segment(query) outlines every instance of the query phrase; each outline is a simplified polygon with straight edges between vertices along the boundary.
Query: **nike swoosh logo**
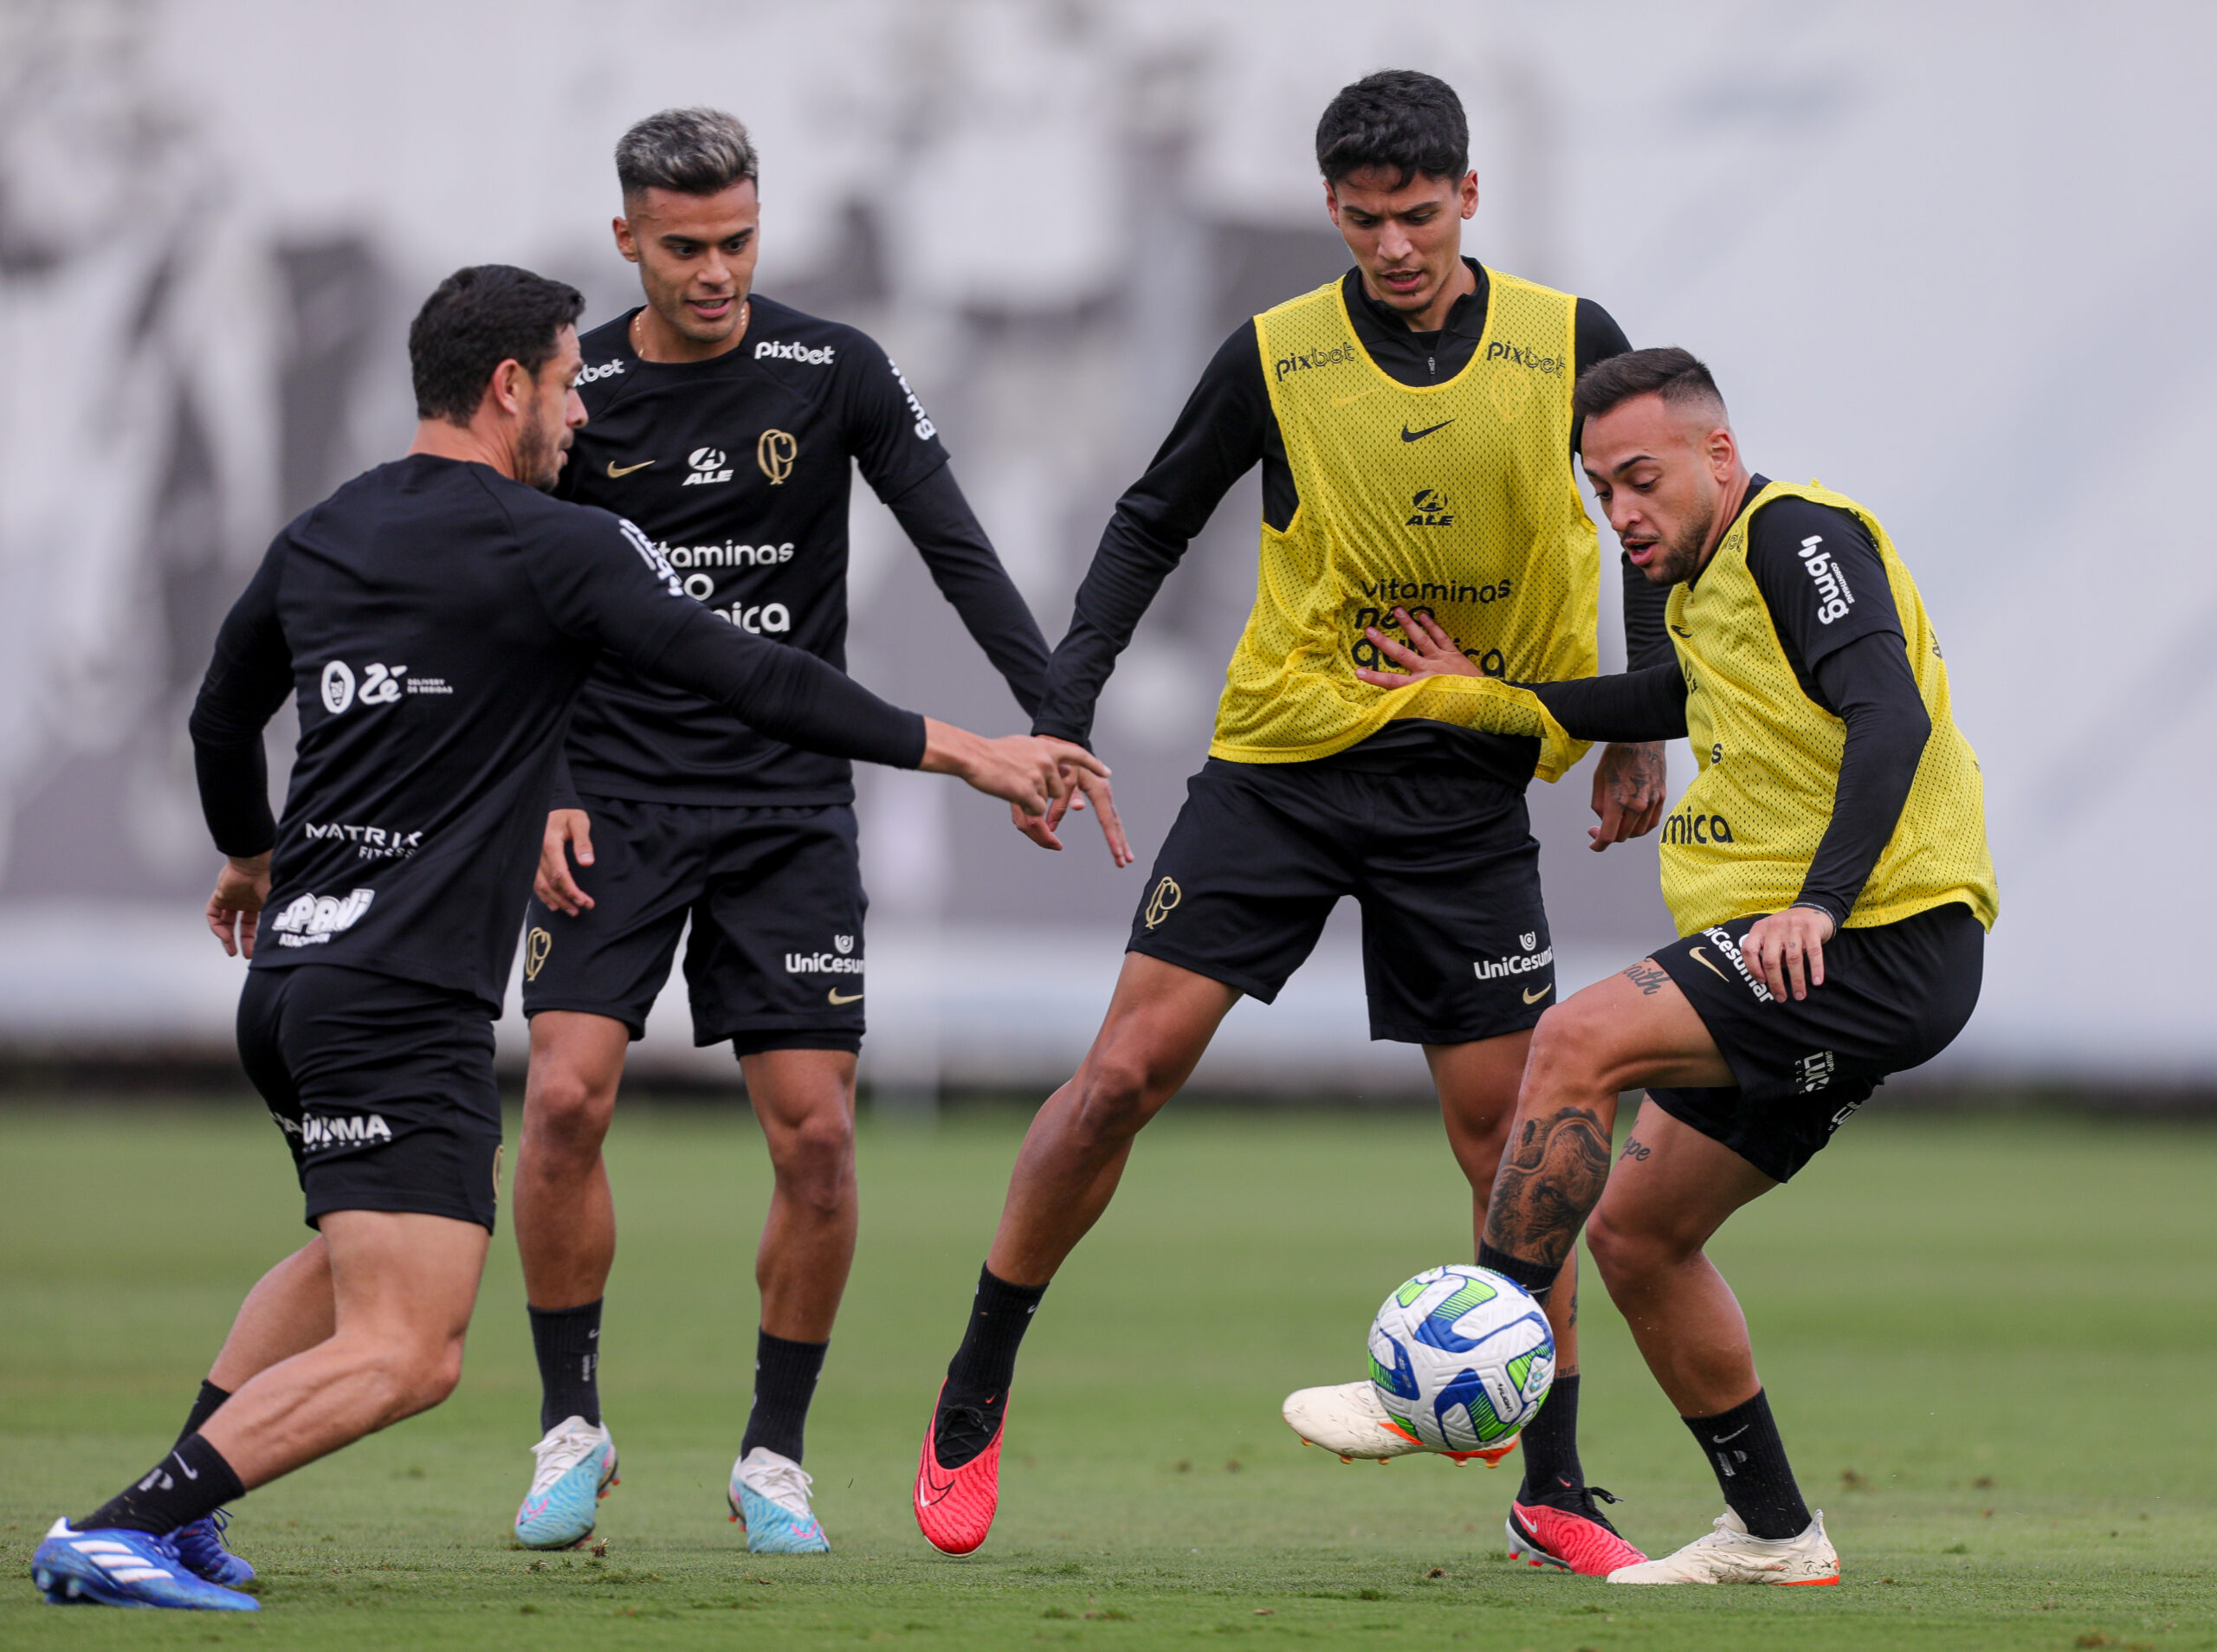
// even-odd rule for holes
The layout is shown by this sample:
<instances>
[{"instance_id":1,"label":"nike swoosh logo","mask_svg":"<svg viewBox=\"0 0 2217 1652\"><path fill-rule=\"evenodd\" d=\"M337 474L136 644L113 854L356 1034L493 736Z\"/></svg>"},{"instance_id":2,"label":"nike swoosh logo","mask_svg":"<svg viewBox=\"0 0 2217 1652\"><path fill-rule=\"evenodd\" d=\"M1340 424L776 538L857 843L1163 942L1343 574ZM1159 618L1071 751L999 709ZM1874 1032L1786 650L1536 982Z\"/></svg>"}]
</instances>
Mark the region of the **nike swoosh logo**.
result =
<instances>
[{"instance_id":1,"label":"nike swoosh logo","mask_svg":"<svg viewBox=\"0 0 2217 1652\"><path fill-rule=\"evenodd\" d=\"M1367 390L1347 396L1331 397L1331 404L1335 407L1344 407L1367 397L1374 391Z\"/></svg>"},{"instance_id":2,"label":"nike swoosh logo","mask_svg":"<svg viewBox=\"0 0 2217 1652\"><path fill-rule=\"evenodd\" d=\"M1711 1443L1715 1445L1722 1445L1746 1432L1752 1424L1743 1424L1741 1428L1725 1436L1713 1437Z\"/></svg>"},{"instance_id":3,"label":"nike swoosh logo","mask_svg":"<svg viewBox=\"0 0 2217 1652\"><path fill-rule=\"evenodd\" d=\"M1444 428L1456 421L1451 418L1420 430L1412 432L1405 423L1400 431L1400 437L1405 443L1417 441Z\"/></svg>"},{"instance_id":4,"label":"nike swoosh logo","mask_svg":"<svg viewBox=\"0 0 2217 1652\"><path fill-rule=\"evenodd\" d=\"M1716 964L1704 955L1703 949L1698 946L1690 950L1689 956L1718 976L1720 979L1726 980L1729 984L1729 979Z\"/></svg>"},{"instance_id":5,"label":"nike swoosh logo","mask_svg":"<svg viewBox=\"0 0 2217 1652\"><path fill-rule=\"evenodd\" d=\"M180 1469L189 1480L197 1481L199 1477L197 1472L191 1469L178 1454L173 1451L172 1457L178 1463Z\"/></svg>"},{"instance_id":6,"label":"nike swoosh logo","mask_svg":"<svg viewBox=\"0 0 2217 1652\"><path fill-rule=\"evenodd\" d=\"M1690 631L1671 624L1669 629L1679 636L1689 638L1693 635Z\"/></svg>"},{"instance_id":7,"label":"nike swoosh logo","mask_svg":"<svg viewBox=\"0 0 2217 1652\"><path fill-rule=\"evenodd\" d=\"M851 995L843 995L835 988L830 990L827 996L830 1003L836 1006L843 1005L862 1000L865 994L860 992Z\"/></svg>"},{"instance_id":8,"label":"nike swoosh logo","mask_svg":"<svg viewBox=\"0 0 2217 1652\"><path fill-rule=\"evenodd\" d=\"M606 474L610 479L617 479L653 465L657 461L650 460L636 464L619 468L613 461L609 461L606 468Z\"/></svg>"},{"instance_id":9,"label":"nike swoosh logo","mask_svg":"<svg viewBox=\"0 0 2217 1652\"><path fill-rule=\"evenodd\" d=\"M1552 983L1535 992L1526 989L1522 994L1523 1002L1527 1004L1536 1003L1548 996L1554 990Z\"/></svg>"}]
</instances>

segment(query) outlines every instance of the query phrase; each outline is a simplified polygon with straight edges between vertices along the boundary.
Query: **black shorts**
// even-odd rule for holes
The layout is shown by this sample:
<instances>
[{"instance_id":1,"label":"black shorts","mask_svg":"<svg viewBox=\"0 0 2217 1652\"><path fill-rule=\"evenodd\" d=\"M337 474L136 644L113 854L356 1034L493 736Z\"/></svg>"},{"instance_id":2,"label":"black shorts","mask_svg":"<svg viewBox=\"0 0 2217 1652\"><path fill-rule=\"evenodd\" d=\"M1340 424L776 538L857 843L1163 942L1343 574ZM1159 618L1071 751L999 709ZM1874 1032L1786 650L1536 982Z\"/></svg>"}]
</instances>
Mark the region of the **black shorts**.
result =
<instances>
[{"instance_id":1,"label":"black shorts","mask_svg":"<svg viewBox=\"0 0 2217 1652\"><path fill-rule=\"evenodd\" d=\"M1522 791L1464 771L1437 770L1377 774L1312 765L1245 765L1212 759L1189 781L1188 797L1158 855L1134 919L1129 949L1211 978L1268 1003L1312 950L1336 900L1350 894L1361 905L1366 986L1373 1039L1441 1044L1477 1041L1530 1029L1552 999L1556 978L1533 838Z\"/></svg>"},{"instance_id":2,"label":"black shorts","mask_svg":"<svg viewBox=\"0 0 2217 1652\"><path fill-rule=\"evenodd\" d=\"M1841 930L1823 948L1826 980L1801 1000L1775 999L1741 958L1746 932L1762 914L1738 918L1683 939L1652 956L1690 1001L1739 1083L1735 1087L1651 1089L1647 1095L1664 1112L1730 1149L1775 1181L1789 1181L1888 1075L1919 1066L1943 1050L1967 1024L1980 994L1985 931L1968 906L1952 903L1888 926Z\"/></svg>"},{"instance_id":3,"label":"black shorts","mask_svg":"<svg viewBox=\"0 0 2217 1652\"><path fill-rule=\"evenodd\" d=\"M432 1214L494 1228L502 1124L494 1066L493 1009L473 995L359 970L320 963L249 970L237 1013L237 1040L243 1067L285 1135L306 1199L306 1219L312 1228L329 1211L352 1210Z\"/></svg>"},{"instance_id":4,"label":"black shorts","mask_svg":"<svg viewBox=\"0 0 2217 1652\"><path fill-rule=\"evenodd\" d=\"M740 1055L783 1048L859 1051L864 1027L863 935L867 901L861 882L854 810L844 805L721 807L585 797L596 863L573 873L596 906L571 918L532 900L526 924L522 1001L527 1017L548 1010L586 1012L624 1022L636 1041L669 976L680 936L692 921L684 961L696 1046L731 1040Z\"/></svg>"}]
</instances>

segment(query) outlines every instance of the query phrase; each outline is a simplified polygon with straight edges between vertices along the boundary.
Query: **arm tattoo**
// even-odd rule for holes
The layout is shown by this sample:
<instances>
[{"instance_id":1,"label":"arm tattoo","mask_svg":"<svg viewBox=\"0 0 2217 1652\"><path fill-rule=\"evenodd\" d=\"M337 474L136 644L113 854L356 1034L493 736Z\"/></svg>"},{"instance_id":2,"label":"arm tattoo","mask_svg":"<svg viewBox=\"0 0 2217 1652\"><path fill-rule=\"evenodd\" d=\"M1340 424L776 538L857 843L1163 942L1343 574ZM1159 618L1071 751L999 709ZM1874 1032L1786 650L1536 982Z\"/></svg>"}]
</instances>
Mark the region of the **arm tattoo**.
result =
<instances>
[{"instance_id":1,"label":"arm tattoo","mask_svg":"<svg viewBox=\"0 0 2217 1652\"><path fill-rule=\"evenodd\" d=\"M1607 1178L1611 1157L1611 1139L1595 1114L1582 1107L1567 1107L1547 1119L1527 1119L1500 1166L1490 1204L1484 1242L1515 1256L1544 1265L1558 1265L1567 1257L1585 1220L1598 1200Z\"/></svg>"},{"instance_id":2,"label":"arm tattoo","mask_svg":"<svg viewBox=\"0 0 2217 1652\"><path fill-rule=\"evenodd\" d=\"M1671 982L1666 971L1650 961L1643 961L1619 972L1639 988L1644 996L1654 996Z\"/></svg>"}]
</instances>

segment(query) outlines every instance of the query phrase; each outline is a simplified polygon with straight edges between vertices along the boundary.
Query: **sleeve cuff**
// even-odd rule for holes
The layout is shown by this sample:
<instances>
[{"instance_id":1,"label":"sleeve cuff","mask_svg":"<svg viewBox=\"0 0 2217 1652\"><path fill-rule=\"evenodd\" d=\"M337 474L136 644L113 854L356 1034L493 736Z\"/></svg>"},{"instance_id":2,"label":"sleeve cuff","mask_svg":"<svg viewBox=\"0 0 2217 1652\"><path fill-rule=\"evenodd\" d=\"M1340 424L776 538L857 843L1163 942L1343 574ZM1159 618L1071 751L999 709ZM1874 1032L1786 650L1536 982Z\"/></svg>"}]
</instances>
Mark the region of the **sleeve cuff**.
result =
<instances>
[{"instance_id":1,"label":"sleeve cuff","mask_svg":"<svg viewBox=\"0 0 2217 1652\"><path fill-rule=\"evenodd\" d=\"M1409 689L1394 690L1394 718L1419 718L1458 724L1490 732L1540 739L1541 752L1534 774L1550 784L1574 767L1587 752L1589 743L1574 739L1530 689L1494 678L1443 675L1432 677Z\"/></svg>"}]
</instances>

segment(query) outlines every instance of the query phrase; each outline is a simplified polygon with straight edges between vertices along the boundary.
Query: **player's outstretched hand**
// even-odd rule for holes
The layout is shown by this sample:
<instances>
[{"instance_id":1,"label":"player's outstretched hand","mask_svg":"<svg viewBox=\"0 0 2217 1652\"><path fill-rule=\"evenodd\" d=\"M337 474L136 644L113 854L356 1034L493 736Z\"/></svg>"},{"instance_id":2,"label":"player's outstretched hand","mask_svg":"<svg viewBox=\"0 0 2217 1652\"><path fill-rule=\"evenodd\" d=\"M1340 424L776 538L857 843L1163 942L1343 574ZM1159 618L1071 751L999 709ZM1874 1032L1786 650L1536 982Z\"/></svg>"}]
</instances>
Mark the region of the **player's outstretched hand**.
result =
<instances>
[{"instance_id":1,"label":"player's outstretched hand","mask_svg":"<svg viewBox=\"0 0 2217 1652\"><path fill-rule=\"evenodd\" d=\"M1398 607L1393 612L1408 638L1406 643L1374 626L1366 628L1366 636L1382 656L1400 668L1393 673L1359 667L1355 674L1364 682L1386 688L1403 688L1430 677L1446 674L1480 676L1483 674L1427 612L1412 612Z\"/></svg>"},{"instance_id":2,"label":"player's outstretched hand","mask_svg":"<svg viewBox=\"0 0 2217 1652\"><path fill-rule=\"evenodd\" d=\"M1053 806L1065 802L1077 784L1076 776L1088 771L1104 779L1109 773L1105 765L1082 747L1029 734L988 739L929 717L926 719L927 745L921 767L925 771L955 775L975 789L1019 807L1029 816L1044 816Z\"/></svg>"},{"instance_id":3,"label":"player's outstretched hand","mask_svg":"<svg viewBox=\"0 0 2217 1652\"><path fill-rule=\"evenodd\" d=\"M1593 778L1592 808L1600 823L1588 830L1593 852L1601 852L1613 843L1628 841L1652 831L1659 823L1667 795L1667 764L1660 742L1630 745L1613 744L1605 746Z\"/></svg>"},{"instance_id":4,"label":"player's outstretched hand","mask_svg":"<svg viewBox=\"0 0 2217 1652\"><path fill-rule=\"evenodd\" d=\"M1029 813L1018 804L1011 803L1012 822L1018 830L1039 846L1059 851L1063 846L1056 832L1067 811L1084 810L1090 801L1115 866L1121 868L1133 863L1134 856L1116 810L1108 771L1076 765L1073 760L1069 775L1076 788L1050 806L1044 816ZM1050 745L1070 754L1091 756L1077 745L1051 737L1044 737Z\"/></svg>"},{"instance_id":5,"label":"player's outstretched hand","mask_svg":"<svg viewBox=\"0 0 2217 1652\"><path fill-rule=\"evenodd\" d=\"M1779 1002L1790 996L1796 1000L1805 999L1809 987L1821 985L1824 980L1822 945L1834 934L1837 926L1829 913L1813 907L1795 906L1761 919L1748 930L1742 952Z\"/></svg>"},{"instance_id":6,"label":"player's outstretched hand","mask_svg":"<svg viewBox=\"0 0 2217 1652\"><path fill-rule=\"evenodd\" d=\"M560 808L550 811L545 827L540 856L533 884L534 894L546 907L572 917L594 906L594 900L578 885L570 868L572 855L578 866L585 867L594 864L589 813L581 809Z\"/></svg>"},{"instance_id":7,"label":"player's outstretched hand","mask_svg":"<svg viewBox=\"0 0 2217 1652\"><path fill-rule=\"evenodd\" d=\"M221 869L205 911L206 920L228 956L253 956L260 915L270 887L270 855L267 852L250 858L229 857Z\"/></svg>"}]
</instances>

